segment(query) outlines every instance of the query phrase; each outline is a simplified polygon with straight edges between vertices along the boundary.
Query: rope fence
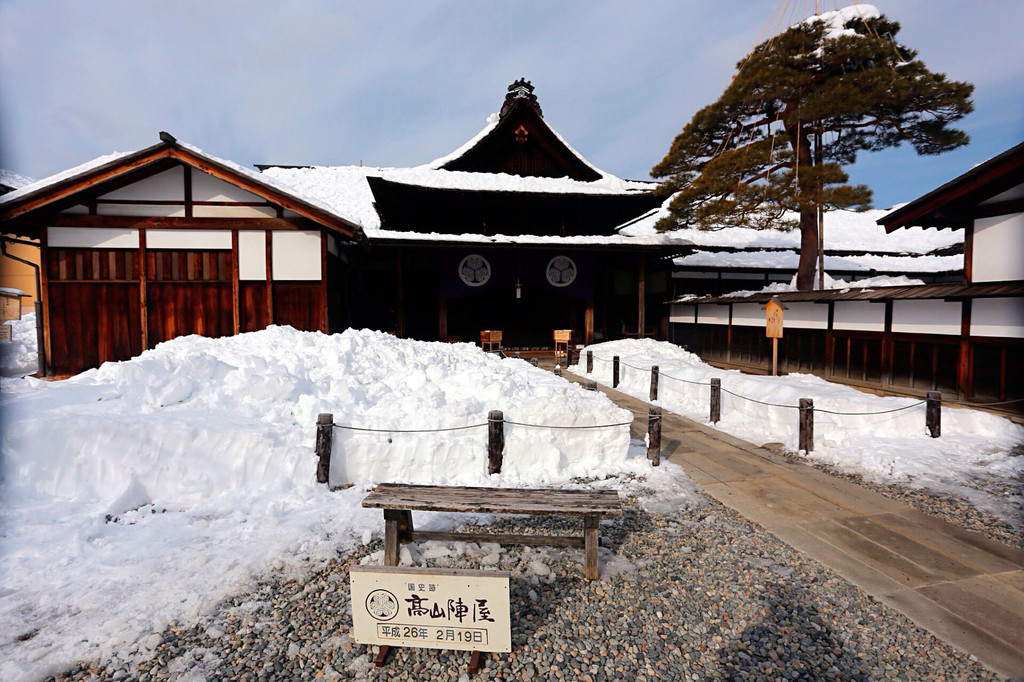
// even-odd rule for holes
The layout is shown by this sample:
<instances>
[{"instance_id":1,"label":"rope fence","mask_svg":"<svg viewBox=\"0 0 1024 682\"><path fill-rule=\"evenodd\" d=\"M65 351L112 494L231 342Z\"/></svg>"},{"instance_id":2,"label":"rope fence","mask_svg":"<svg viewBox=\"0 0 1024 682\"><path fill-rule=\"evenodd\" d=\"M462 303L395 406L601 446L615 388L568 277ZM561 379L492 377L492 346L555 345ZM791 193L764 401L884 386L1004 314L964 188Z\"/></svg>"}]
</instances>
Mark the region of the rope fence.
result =
<instances>
[{"instance_id":1,"label":"rope fence","mask_svg":"<svg viewBox=\"0 0 1024 682\"><path fill-rule=\"evenodd\" d=\"M619 356L607 357L596 356L590 351L586 351L586 371L592 374L594 360L612 364L612 387L617 388L621 378L620 370L624 367L651 374L650 399L652 403L658 399L659 381L663 378L695 386L708 386L710 390L710 422L717 423L721 418L721 394L724 393L741 401L772 408L797 410L799 417L800 450L813 451L813 417L815 410L812 399L803 398L795 405L760 400L723 388L720 378L713 378L708 381L696 381L668 374L662 374L658 365L644 367L622 362ZM818 409L821 414L850 417L867 417L897 413L925 406L926 410L926 428L932 437L940 437L941 407L941 396L938 392L930 391L926 399L896 408L881 410L855 412L838 410ZM1007 404L1021 401L1014 400L1001 403L989 403L986 405ZM958 401L950 401L954 404L967 406L971 404Z\"/></svg>"}]
</instances>

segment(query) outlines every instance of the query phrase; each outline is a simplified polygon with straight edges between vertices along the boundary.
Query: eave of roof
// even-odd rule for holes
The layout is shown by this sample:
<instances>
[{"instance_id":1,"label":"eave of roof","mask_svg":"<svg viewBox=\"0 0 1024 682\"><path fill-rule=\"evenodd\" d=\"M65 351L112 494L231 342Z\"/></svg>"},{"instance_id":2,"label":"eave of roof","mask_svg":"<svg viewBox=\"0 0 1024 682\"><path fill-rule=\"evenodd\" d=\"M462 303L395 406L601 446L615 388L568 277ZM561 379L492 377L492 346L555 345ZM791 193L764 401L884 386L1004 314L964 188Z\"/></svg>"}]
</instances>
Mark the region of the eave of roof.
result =
<instances>
[{"instance_id":1,"label":"eave of roof","mask_svg":"<svg viewBox=\"0 0 1024 682\"><path fill-rule=\"evenodd\" d=\"M1015 146L984 162L928 193L880 218L877 222L890 232L903 227L916 226L946 228L961 227L958 220L944 220L935 214L951 203L964 198L986 184L1005 177L1011 173L1024 171L1024 142Z\"/></svg>"},{"instance_id":2,"label":"eave of roof","mask_svg":"<svg viewBox=\"0 0 1024 682\"><path fill-rule=\"evenodd\" d=\"M764 303L773 298L783 303L789 302L870 301L915 299L960 299L990 297L1024 296L1024 281L968 284L957 283L886 287L871 287L788 292L761 292L744 296L713 296L697 298L681 298L670 301L674 303L697 304L749 303Z\"/></svg>"}]
</instances>

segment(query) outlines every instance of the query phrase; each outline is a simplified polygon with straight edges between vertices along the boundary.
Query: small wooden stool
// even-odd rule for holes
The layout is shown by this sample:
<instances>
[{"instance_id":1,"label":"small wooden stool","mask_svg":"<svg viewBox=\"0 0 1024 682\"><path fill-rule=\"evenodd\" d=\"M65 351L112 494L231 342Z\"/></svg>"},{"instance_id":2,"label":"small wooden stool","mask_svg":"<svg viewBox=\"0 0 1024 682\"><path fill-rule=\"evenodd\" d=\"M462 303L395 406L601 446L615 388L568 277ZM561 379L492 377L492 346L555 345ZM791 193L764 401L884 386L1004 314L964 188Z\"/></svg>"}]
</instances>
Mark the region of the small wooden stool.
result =
<instances>
[{"instance_id":1,"label":"small wooden stool","mask_svg":"<svg viewBox=\"0 0 1024 682\"><path fill-rule=\"evenodd\" d=\"M501 351L502 337L502 330L483 330L480 334L480 344L482 349L486 352L492 352L497 345L497 350Z\"/></svg>"}]
</instances>

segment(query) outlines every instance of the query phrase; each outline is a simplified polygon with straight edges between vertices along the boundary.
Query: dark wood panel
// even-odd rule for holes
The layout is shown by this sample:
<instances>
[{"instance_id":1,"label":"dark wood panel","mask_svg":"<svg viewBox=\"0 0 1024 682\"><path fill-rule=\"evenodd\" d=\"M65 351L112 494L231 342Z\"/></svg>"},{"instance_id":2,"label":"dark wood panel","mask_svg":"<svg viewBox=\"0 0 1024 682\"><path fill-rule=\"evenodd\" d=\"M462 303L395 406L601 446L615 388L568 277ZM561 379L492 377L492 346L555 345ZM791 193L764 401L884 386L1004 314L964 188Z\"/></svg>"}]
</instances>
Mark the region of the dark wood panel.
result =
<instances>
[{"instance_id":1,"label":"dark wood panel","mask_svg":"<svg viewBox=\"0 0 1024 682\"><path fill-rule=\"evenodd\" d=\"M273 282L273 299L274 323L280 325L289 325L297 329L307 331L328 331L321 328L322 317L321 313L326 303L324 299L320 280L308 282Z\"/></svg>"},{"instance_id":2,"label":"dark wood panel","mask_svg":"<svg viewBox=\"0 0 1024 682\"><path fill-rule=\"evenodd\" d=\"M142 351L140 318L137 285L133 283L73 283L49 282L49 293L52 364L57 375L75 374L108 361L128 360Z\"/></svg>"},{"instance_id":3,"label":"dark wood panel","mask_svg":"<svg viewBox=\"0 0 1024 682\"><path fill-rule=\"evenodd\" d=\"M266 300L266 292L267 286L264 281L239 281L240 319L240 331L245 332L261 330L270 324Z\"/></svg>"},{"instance_id":4,"label":"dark wood panel","mask_svg":"<svg viewBox=\"0 0 1024 682\"><path fill-rule=\"evenodd\" d=\"M118 249L90 249L52 248L47 251L46 267L48 279L55 281L132 281L138 278L138 252L134 250Z\"/></svg>"},{"instance_id":5,"label":"dark wood panel","mask_svg":"<svg viewBox=\"0 0 1024 682\"><path fill-rule=\"evenodd\" d=\"M150 283L147 288L149 341L151 345L183 335L197 334L209 337L231 336L233 330L231 284L227 283Z\"/></svg>"}]
</instances>

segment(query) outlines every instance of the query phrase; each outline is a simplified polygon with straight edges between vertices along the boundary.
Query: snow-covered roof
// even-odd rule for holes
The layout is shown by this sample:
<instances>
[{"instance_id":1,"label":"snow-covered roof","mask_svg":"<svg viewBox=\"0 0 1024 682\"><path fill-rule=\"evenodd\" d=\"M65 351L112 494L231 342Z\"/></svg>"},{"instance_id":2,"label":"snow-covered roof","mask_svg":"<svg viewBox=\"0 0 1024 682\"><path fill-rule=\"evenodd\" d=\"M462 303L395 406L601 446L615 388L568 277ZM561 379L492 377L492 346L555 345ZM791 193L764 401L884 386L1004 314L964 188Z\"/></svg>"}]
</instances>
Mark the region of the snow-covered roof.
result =
<instances>
[{"instance_id":1,"label":"snow-covered roof","mask_svg":"<svg viewBox=\"0 0 1024 682\"><path fill-rule=\"evenodd\" d=\"M131 157L144 157L148 154L158 152L163 148L179 148L210 164L247 179L259 185L275 191L311 208L324 213L344 223L349 223L358 230L359 222L343 212L338 211L331 205L313 196L306 195L276 178L208 153L198 147L177 140L167 135L167 140L148 148L132 152L116 152L98 157L92 160L22 187L0 197L0 206L14 203L27 197L55 188L60 184L86 177L95 172L108 168L113 169Z\"/></svg>"},{"instance_id":2,"label":"snow-covered roof","mask_svg":"<svg viewBox=\"0 0 1024 682\"><path fill-rule=\"evenodd\" d=\"M825 255L825 271L851 272L864 271L919 273L932 273L955 272L963 269L963 254L944 256L879 255L875 254L851 255ZM679 267L781 270L797 270L799 252L795 250L777 251L763 251L715 252L698 250L692 254L674 259L674 264Z\"/></svg>"},{"instance_id":3,"label":"snow-covered roof","mask_svg":"<svg viewBox=\"0 0 1024 682\"><path fill-rule=\"evenodd\" d=\"M618 195L652 191L653 183L623 180L608 174L595 182L584 182L566 178L526 177L500 173L483 173L440 170L432 167L435 163L409 168L398 168L357 166L267 167L261 174L287 185L361 224L368 236L396 236L395 232L381 229L380 218L374 206L374 197L366 177L377 177L394 183L439 189L551 194Z\"/></svg>"},{"instance_id":4,"label":"snow-covered roof","mask_svg":"<svg viewBox=\"0 0 1024 682\"><path fill-rule=\"evenodd\" d=\"M35 182L32 178L12 171L0 168L0 187L4 187L13 190L20 188Z\"/></svg>"}]
</instances>

